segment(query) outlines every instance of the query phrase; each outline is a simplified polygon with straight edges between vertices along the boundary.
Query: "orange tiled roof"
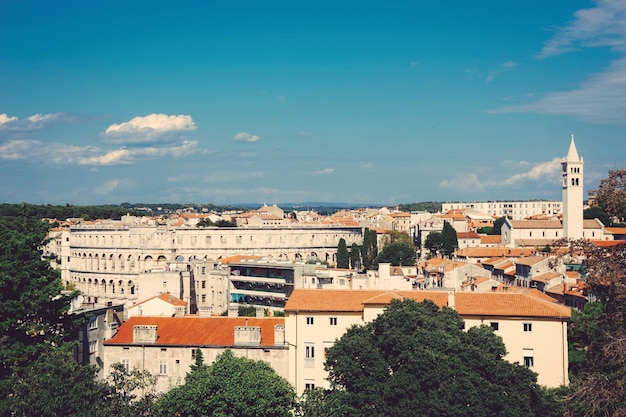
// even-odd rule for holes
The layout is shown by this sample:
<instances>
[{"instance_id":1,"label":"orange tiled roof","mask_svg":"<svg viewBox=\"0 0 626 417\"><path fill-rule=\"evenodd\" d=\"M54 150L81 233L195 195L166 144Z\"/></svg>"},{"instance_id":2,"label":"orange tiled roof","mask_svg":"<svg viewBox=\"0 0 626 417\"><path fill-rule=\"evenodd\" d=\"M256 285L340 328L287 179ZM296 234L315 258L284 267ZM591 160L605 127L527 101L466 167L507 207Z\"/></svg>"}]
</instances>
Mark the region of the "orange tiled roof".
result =
<instances>
[{"instance_id":1,"label":"orange tiled roof","mask_svg":"<svg viewBox=\"0 0 626 417\"><path fill-rule=\"evenodd\" d=\"M480 235L480 240L482 244L492 244L501 243L501 235Z\"/></svg>"},{"instance_id":2,"label":"orange tiled roof","mask_svg":"<svg viewBox=\"0 0 626 417\"><path fill-rule=\"evenodd\" d=\"M603 225L596 219L587 219L583 220L583 229L603 229Z\"/></svg>"},{"instance_id":3,"label":"orange tiled roof","mask_svg":"<svg viewBox=\"0 0 626 417\"><path fill-rule=\"evenodd\" d=\"M478 233L474 232L457 232L457 239L479 239L480 237L480 235Z\"/></svg>"},{"instance_id":4,"label":"orange tiled roof","mask_svg":"<svg viewBox=\"0 0 626 417\"><path fill-rule=\"evenodd\" d=\"M489 258L496 257L505 257L503 256L514 257L527 256L534 252L536 249L524 248L511 248L489 247L468 247L460 250L456 252L457 256L476 257L485 257Z\"/></svg>"},{"instance_id":5,"label":"orange tiled roof","mask_svg":"<svg viewBox=\"0 0 626 417\"><path fill-rule=\"evenodd\" d=\"M557 220L508 220L512 227L516 229L562 229L562 225L561 221Z\"/></svg>"},{"instance_id":6,"label":"orange tiled roof","mask_svg":"<svg viewBox=\"0 0 626 417\"><path fill-rule=\"evenodd\" d=\"M380 295L382 291L378 290L319 290L295 289L289 298L285 306L285 311L322 311L345 312L359 312L363 310L363 301Z\"/></svg>"},{"instance_id":7,"label":"orange tiled roof","mask_svg":"<svg viewBox=\"0 0 626 417\"><path fill-rule=\"evenodd\" d=\"M222 265L225 265L235 263L241 263L250 260L255 261L263 258L262 256L250 255L234 255L229 257L223 258L219 260Z\"/></svg>"},{"instance_id":8,"label":"orange tiled roof","mask_svg":"<svg viewBox=\"0 0 626 417\"><path fill-rule=\"evenodd\" d=\"M132 317L122 324L114 338L105 341L105 345L127 345L133 343L133 325L156 325L158 338L156 344L161 346L172 345L207 346L234 346L234 330L236 326L261 326L261 346L274 346L274 326L278 324L284 325L284 317L272 318L239 317L235 318L219 317L202 318L198 317L143 317Z\"/></svg>"},{"instance_id":9,"label":"orange tiled roof","mask_svg":"<svg viewBox=\"0 0 626 417\"><path fill-rule=\"evenodd\" d=\"M444 291L391 291L345 290L295 289L285 307L285 312L362 312L365 304L372 305L384 305L390 303L392 299L410 298L419 302L428 299L432 300L441 307L446 306L448 301L448 293ZM536 290L522 293L510 292L501 292L479 293L475 292L455 294L455 308L460 315L503 316L518 317L554 317L567 318L571 316L569 308L556 304L547 296Z\"/></svg>"},{"instance_id":10,"label":"orange tiled roof","mask_svg":"<svg viewBox=\"0 0 626 417\"><path fill-rule=\"evenodd\" d=\"M621 245L626 244L626 241L620 240L613 240L603 241L597 240L599 241L594 241L592 242L595 246L600 247L608 247L617 246Z\"/></svg>"},{"instance_id":11,"label":"orange tiled roof","mask_svg":"<svg viewBox=\"0 0 626 417\"><path fill-rule=\"evenodd\" d=\"M619 234L621 235L626 234L626 228L622 227L605 227L604 230L605 233L610 234Z\"/></svg>"},{"instance_id":12,"label":"orange tiled roof","mask_svg":"<svg viewBox=\"0 0 626 417\"><path fill-rule=\"evenodd\" d=\"M168 293L162 293L162 294L150 298L137 303L132 306L139 306L137 305L143 304L151 300L158 299L160 299L166 302L175 306L186 306L187 302Z\"/></svg>"},{"instance_id":13,"label":"orange tiled roof","mask_svg":"<svg viewBox=\"0 0 626 417\"><path fill-rule=\"evenodd\" d=\"M490 292L486 293L456 293L456 309L460 315L497 316L528 317L543 317L566 318L571 317L571 310L568 308L547 300L539 298L529 294L519 293Z\"/></svg>"},{"instance_id":14,"label":"orange tiled roof","mask_svg":"<svg viewBox=\"0 0 626 417\"><path fill-rule=\"evenodd\" d=\"M561 276L561 274L559 274L552 272L548 272L543 274L542 274L531 279L531 281L534 281L546 283L550 280Z\"/></svg>"}]
</instances>

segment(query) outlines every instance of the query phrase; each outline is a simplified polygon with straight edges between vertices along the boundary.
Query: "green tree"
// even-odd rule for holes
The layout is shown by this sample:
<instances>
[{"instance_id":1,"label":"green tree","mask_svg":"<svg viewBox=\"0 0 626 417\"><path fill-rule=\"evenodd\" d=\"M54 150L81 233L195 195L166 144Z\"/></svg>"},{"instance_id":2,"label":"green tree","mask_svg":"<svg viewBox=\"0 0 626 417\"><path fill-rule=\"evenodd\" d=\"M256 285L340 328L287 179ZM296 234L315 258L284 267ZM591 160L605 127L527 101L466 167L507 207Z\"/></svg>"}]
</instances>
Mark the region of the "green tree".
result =
<instances>
[{"instance_id":1,"label":"green tree","mask_svg":"<svg viewBox=\"0 0 626 417\"><path fill-rule=\"evenodd\" d=\"M584 255L586 270L586 283L589 291L597 299L597 303L588 304L582 315L574 314L570 329L573 357L572 393L569 404L573 415L598 416L626 416L626 275L626 245L608 246L595 246L592 241L580 240L571 242L554 242L553 246L568 245L570 257Z\"/></svg>"},{"instance_id":2,"label":"green tree","mask_svg":"<svg viewBox=\"0 0 626 417\"><path fill-rule=\"evenodd\" d=\"M420 415L435 416L535 416L549 404L554 409L558 408L536 383L536 374L524 366L507 362L502 358L506 353L503 341L487 326L474 327L463 332L463 319L452 309L445 307L441 310L430 300L420 303L410 300L393 300L383 314L364 326L353 325L328 351L325 366L328 371L331 389L326 395L341 402L344 407L344 416L395 416L399 417Z\"/></svg>"},{"instance_id":3,"label":"green tree","mask_svg":"<svg viewBox=\"0 0 626 417\"><path fill-rule=\"evenodd\" d=\"M115 363L111 365L111 371L108 378L115 395L112 399L111 406L116 411L116 415L125 417L144 416L148 416L152 415L152 409L156 396L156 377L148 371L134 368L131 370L127 371L122 363Z\"/></svg>"},{"instance_id":4,"label":"green tree","mask_svg":"<svg viewBox=\"0 0 626 417\"><path fill-rule=\"evenodd\" d=\"M336 258L337 268L345 269L349 268L349 264L350 258L345 239L341 238L339 241L337 249Z\"/></svg>"},{"instance_id":5,"label":"green tree","mask_svg":"<svg viewBox=\"0 0 626 417\"><path fill-rule=\"evenodd\" d=\"M604 226L611 226L613 222L607 213L598 206L593 206L588 208L583 211L583 219L597 219L602 222Z\"/></svg>"},{"instance_id":6,"label":"green tree","mask_svg":"<svg viewBox=\"0 0 626 417\"><path fill-rule=\"evenodd\" d=\"M444 246L444 240L443 235L439 232L432 232L428 234L424 243L424 247L430 251L431 255L435 255L439 253L443 250Z\"/></svg>"},{"instance_id":7,"label":"green tree","mask_svg":"<svg viewBox=\"0 0 626 417\"><path fill-rule=\"evenodd\" d=\"M355 270L359 270L361 265L360 254L361 253L359 245L357 243L353 243L351 246L349 254L350 264L350 268Z\"/></svg>"},{"instance_id":8,"label":"green tree","mask_svg":"<svg viewBox=\"0 0 626 417\"><path fill-rule=\"evenodd\" d=\"M363 269L370 269L373 265L376 258L378 254L378 239L377 232L365 227L363 235L363 244L361 247L361 257L363 264Z\"/></svg>"},{"instance_id":9,"label":"green tree","mask_svg":"<svg viewBox=\"0 0 626 417\"><path fill-rule=\"evenodd\" d=\"M620 223L626 222L626 168L609 170L607 178L601 180L597 189L592 192L595 194L595 204L601 208L610 218L615 218Z\"/></svg>"},{"instance_id":10,"label":"green tree","mask_svg":"<svg viewBox=\"0 0 626 417\"><path fill-rule=\"evenodd\" d=\"M505 217L501 217L497 219L494 222L493 228L491 234L494 235L501 235L501 229L506 219Z\"/></svg>"},{"instance_id":11,"label":"green tree","mask_svg":"<svg viewBox=\"0 0 626 417\"><path fill-rule=\"evenodd\" d=\"M38 359L27 366L15 371L15 377L8 399L8 407L11 416L20 417L40 416L44 417L69 416L79 416L83 417L113 415L120 415L114 407L116 392L106 382L98 380L96 376L96 367L78 365L67 350L59 348L44 351Z\"/></svg>"},{"instance_id":12,"label":"green tree","mask_svg":"<svg viewBox=\"0 0 626 417\"><path fill-rule=\"evenodd\" d=\"M398 266L405 265L403 266L415 265L416 253L415 248L412 244L408 244L405 242L397 242L386 245L379 254L376 260L376 264L383 263L389 263L394 266Z\"/></svg>"},{"instance_id":13,"label":"green tree","mask_svg":"<svg viewBox=\"0 0 626 417\"><path fill-rule=\"evenodd\" d=\"M71 340L75 326L75 317L66 313L69 308L71 295L61 294L62 287L58 271L52 269L47 261L43 260L39 248L44 241L49 226L31 215L26 206L16 216L0 216L0 414L2 414L14 373L21 368L25 368L37 358L55 346L61 346Z\"/></svg>"},{"instance_id":14,"label":"green tree","mask_svg":"<svg viewBox=\"0 0 626 417\"><path fill-rule=\"evenodd\" d=\"M452 226L448 221L444 221L443 229L441 233L443 240L443 246L442 251L444 255L448 256L453 254L458 247L458 242L456 230Z\"/></svg>"},{"instance_id":15,"label":"green tree","mask_svg":"<svg viewBox=\"0 0 626 417\"><path fill-rule=\"evenodd\" d=\"M285 379L281 377L265 362L236 357L228 350L216 358L212 365L205 365L187 374L184 384L171 389L155 406L162 416L219 416L223 417L292 416L297 404L294 389Z\"/></svg>"}]
</instances>

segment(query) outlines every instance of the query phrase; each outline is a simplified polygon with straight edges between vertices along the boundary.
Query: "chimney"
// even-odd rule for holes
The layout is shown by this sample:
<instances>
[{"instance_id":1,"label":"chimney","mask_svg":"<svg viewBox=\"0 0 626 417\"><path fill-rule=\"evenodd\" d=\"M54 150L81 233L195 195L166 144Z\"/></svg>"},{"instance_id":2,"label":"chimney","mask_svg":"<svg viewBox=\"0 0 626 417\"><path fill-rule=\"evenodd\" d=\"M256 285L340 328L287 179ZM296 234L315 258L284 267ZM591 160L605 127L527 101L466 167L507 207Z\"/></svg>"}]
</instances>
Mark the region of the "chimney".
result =
<instances>
[{"instance_id":1,"label":"chimney","mask_svg":"<svg viewBox=\"0 0 626 417\"><path fill-rule=\"evenodd\" d=\"M156 343L157 339L157 325L134 325L133 328L133 344L148 343Z\"/></svg>"},{"instance_id":2,"label":"chimney","mask_svg":"<svg viewBox=\"0 0 626 417\"><path fill-rule=\"evenodd\" d=\"M234 346L259 346L261 342L261 326L235 326L234 333Z\"/></svg>"},{"instance_id":3,"label":"chimney","mask_svg":"<svg viewBox=\"0 0 626 417\"><path fill-rule=\"evenodd\" d=\"M239 305L235 303L232 303L228 305L228 310L227 317L230 318L235 318L239 316Z\"/></svg>"},{"instance_id":4,"label":"chimney","mask_svg":"<svg viewBox=\"0 0 626 417\"><path fill-rule=\"evenodd\" d=\"M212 315L212 306L202 306L198 307L198 313L199 317L204 318L213 316Z\"/></svg>"},{"instance_id":5,"label":"chimney","mask_svg":"<svg viewBox=\"0 0 626 417\"><path fill-rule=\"evenodd\" d=\"M258 307L255 307L255 314L256 318L263 318L265 315L265 311L264 307L260 306L256 306Z\"/></svg>"},{"instance_id":6,"label":"chimney","mask_svg":"<svg viewBox=\"0 0 626 417\"><path fill-rule=\"evenodd\" d=\"M285 326L282 324L278 324L274 326L274 345L279 346L283 346L286 344L285 337Z\"/></svg>"},{"instance_id":7,"label":"chimney","mask_svg":"<svg viewBox=\"0 0 626 417\"><path fill-rule=\"evenodd\" d=\"M455 302L455 292L454 290L450 290L449 292L448 290L448 307L453 308L451 309L456 309Z\"/></svg>"}]
</instances>

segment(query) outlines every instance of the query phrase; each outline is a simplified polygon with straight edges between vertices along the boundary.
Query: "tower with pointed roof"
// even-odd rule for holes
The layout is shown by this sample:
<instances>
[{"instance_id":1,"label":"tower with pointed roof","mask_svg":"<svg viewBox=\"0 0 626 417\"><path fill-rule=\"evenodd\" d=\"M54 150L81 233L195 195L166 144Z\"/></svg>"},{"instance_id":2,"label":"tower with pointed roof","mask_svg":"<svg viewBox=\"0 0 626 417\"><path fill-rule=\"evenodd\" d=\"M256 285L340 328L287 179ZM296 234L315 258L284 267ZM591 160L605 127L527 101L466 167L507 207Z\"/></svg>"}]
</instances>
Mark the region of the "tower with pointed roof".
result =
<instances>
[{"instance_id":1,"label":"tower with pointed roof","mask_svg":"<svg viewBox=\"0 0 626 417\"><path fill-rule=\"evenodd\" d=\"M583 158L578 155L574 140L574 135L572 135L568 152L566 157L562 161L562 177L563 181L562 186L563 210L563 237L570 239L581 239L583 236Z\"/></svg>"}]
</instances>

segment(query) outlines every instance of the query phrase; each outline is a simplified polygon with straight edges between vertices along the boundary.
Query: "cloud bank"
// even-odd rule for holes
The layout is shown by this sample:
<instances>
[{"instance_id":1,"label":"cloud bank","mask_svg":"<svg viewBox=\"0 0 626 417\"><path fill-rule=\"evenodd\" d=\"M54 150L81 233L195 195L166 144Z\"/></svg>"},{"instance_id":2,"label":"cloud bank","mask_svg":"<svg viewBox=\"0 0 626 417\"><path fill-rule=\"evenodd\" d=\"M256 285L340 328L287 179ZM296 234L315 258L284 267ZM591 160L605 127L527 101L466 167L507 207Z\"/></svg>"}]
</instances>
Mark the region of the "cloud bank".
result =
<instances>
[{"instance_id":1,"label":"cloud bank","mask_svg":"<svg viewBox=\"0 0 626 417\"><path fill-rule=\"evenodd\" d=\"M533 113L572 116L589 123L616 124L626 124L626 55L626 3L622 0L601 0L592 8L578 10L571 21L564 26L556 29L553 37L546 42L535 58L542 59L586 48L609 48L620 56L609 64L605 70L594 74L580 84L579 88L570 91L552 92L533 102L524 104L505 106L489 111L489 113Z\"/></svg>"},{"instance_id":2,"label":"cloud bank","mask_svg":"<svg viewBox=\"0 0 626 417\"><path fill-rule=\"evenodd\" d=\"M137 116L129 121L109 126L101 136L102 141L106 143L119 144L137 144L153 142L159 142L171 139L178 136L184 132L192 131L196 130L196 126L191 117L187 115L150 114L146 116Z\"/></svg>"}]
</instances>

